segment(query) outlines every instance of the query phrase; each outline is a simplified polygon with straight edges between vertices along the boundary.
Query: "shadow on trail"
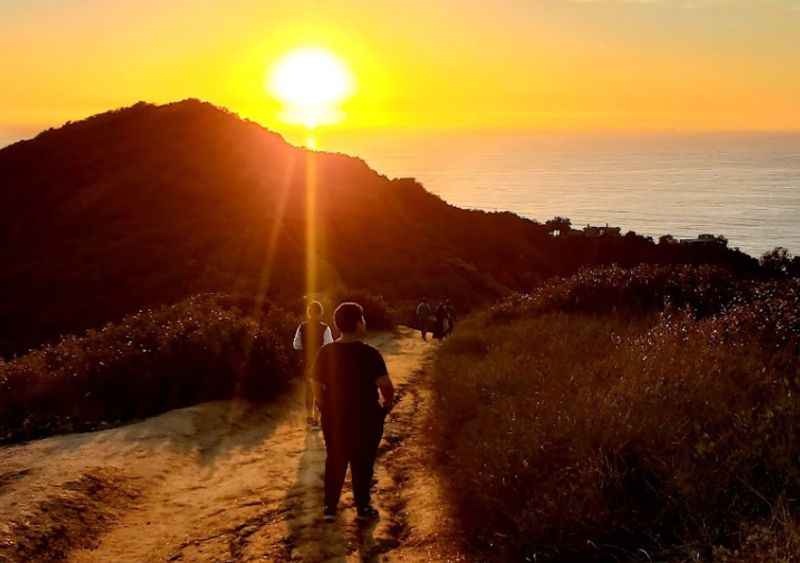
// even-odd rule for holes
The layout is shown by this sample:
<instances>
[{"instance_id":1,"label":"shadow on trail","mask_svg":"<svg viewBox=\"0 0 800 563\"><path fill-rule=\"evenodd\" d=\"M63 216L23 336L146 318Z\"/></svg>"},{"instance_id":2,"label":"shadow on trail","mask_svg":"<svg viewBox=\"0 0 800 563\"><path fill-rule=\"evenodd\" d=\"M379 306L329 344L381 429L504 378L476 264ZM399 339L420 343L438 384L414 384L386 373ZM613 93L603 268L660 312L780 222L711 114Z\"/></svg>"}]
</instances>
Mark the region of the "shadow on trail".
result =
<instances>
[{"instance_id":1,"label":"shadow on trail","mask_svg":"<svg viewBox=\"0 0 800 563\"><path fill-rule=\"evenodd\" d=\"M288 528L285 544L287 558L294 559L298 557L305 561L343 561L348 551L348 546L343 531L343 524L340 519L332 523L325 523L322 519L322 504L325 448L321 432L309 429L305 436L303 453L300 458L294 483L287 492L281 508L288 516L287 524Z\"/></svg>"},{"instance_id":2,"label":"shadow on trail","mask_svg":"<svg viewBox=\"0 0 800 563\"><path fill-rule=\"evenodd\" d=\"M344 562L356 555L360 561L369 562L378 561L380 554L386 551L382 541L376 541L374 536L379 522L362 523L353 518L354 511L351 495L343 496L337 519L331 523L324 522L322 518L323 503L325 448L321 432L309 429L305 437L305 449L299 463L294 484L287 492L281 510L287 514L288 535L284 541L287 559L307 561Z\"/></svg>"}]
</instances>

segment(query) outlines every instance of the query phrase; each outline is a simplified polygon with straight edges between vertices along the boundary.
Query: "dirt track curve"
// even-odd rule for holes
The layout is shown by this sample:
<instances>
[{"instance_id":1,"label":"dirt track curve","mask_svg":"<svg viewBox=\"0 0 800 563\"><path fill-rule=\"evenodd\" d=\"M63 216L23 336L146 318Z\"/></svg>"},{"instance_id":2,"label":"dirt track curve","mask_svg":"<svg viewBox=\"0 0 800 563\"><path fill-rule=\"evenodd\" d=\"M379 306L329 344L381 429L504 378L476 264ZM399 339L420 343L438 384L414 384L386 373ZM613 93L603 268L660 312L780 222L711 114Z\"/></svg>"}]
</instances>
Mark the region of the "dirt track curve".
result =
<instances>
[{"instance_id":1,"label":"dirt track curve","mask_svg":"<svg viewBox=\"0 0 800 563\"><path fill-rule=\"evenodd\" d=\"M79 563L186 561L440 561L465 559L457 554L437 480L422 464L425 427L429 402L424 373L435 344L421 342L418 334L402 327L394 333L375 335L370 341L382 351L398 390L399 403L388 420L376 473L375 503L381 513L380 521L366 526L355 522L351 491L347 484L338 521L329 525L321 521L321 499L325 452L321 432L305 429L299 386L269 405L259 406L233 401L212 402L174 411L123 427L90 433L60 436L0 449L0 561L64 560Z\"/></svg>"}]
</instances>

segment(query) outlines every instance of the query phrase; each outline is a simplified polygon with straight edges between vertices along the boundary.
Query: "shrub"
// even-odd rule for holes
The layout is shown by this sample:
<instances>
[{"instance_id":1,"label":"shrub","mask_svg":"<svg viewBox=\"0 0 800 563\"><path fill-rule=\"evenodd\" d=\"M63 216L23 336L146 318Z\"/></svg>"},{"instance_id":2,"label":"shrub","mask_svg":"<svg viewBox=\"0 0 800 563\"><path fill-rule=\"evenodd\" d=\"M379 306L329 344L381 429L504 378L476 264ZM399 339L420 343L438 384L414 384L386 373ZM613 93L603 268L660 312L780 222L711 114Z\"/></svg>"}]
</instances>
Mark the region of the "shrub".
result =
<instances>
[{"instance_id":1,"label":"shrub","mask_svg":"<svg viewBox=\"0 0 800 563\"><path fill-rule=\"evenodd\" d=\"M617 277L621 289L593 274L570 285L568 291L535 303L523 316L518 306L503 313L502 307L469 319L443 346L435 367L434 439L443 455L442 474L466 531L487 556L504 560L579 560L646 559L640 550L667 555L680 545L699 545L722 552L734 542L741 523L767 517L779 498L795 499L800 490L800 403L798 374L800 337L800 291L797 284L770 284L752 288L749 294L727 297L728 288L697 285L698 292L678 292L693 311L721 311L703 318L679 310L646 315L598 314L594 306L583 309L575 296L606 296L600 301L612 304L628 290L639 292L634 273ZM646 311L652 302L643 295L635 311ZM702 279L709 273L701 271L683 279ZM498 322L509 311L514 315L512 321ZM658 287L673 287L672 281L661 281Z\"/></svg>"},{"instance_id":2,"label":"shrub","mask_svg":"<svg viewBox=\"0 0 800 563\"><path fill-rule=\"evenodd\" d=\"M63 432L91 429L102 423L114 423L145 416L207 400L230 398L265 399L280 388L292 372L289 350L291 320L280 310L268 306L243 313L235 299L222 296L205 295L194 297L173 306L144 310L81 336L67 336L57 344L39 349L15 360L0 364L0 441L27 439Z\"/></svg>"},{"instance_id":3,"label":"shrub","mask_svg":"<svg viewBox=\"0 0 800 563\"><path fill-rule=\"evenodd\" d=\"M418 329L420 328L416 313L418 302L404 301L394 304L390 311L393 319L398 324Z\"/></svg>"},{"instance_id":4,"label":"shrub","mask_svg":"<svg viewBox=\"0 0 800 563\"><path fill-rule=\"evenodd\" d=\"M367 324L368 330L390 330L394 328L395 324L394 318L383 296L373 294L365 290L340 290L336 292L331 300L332 305L328 314L332 315L335 308L339 304L346 301L353 301L360 304L364 309L364 313Z\"/></svg>"},{"instance_id":5,"label":"shrub","mask_svg":"<svg viewBox=\"0 0 800 563\"><path fill-rule=\"evenodd\" d=\"M664 266L642 265L629 269L614 265L606 267L582 270L570 278L551 278L531 293L518 295L504 301L491 309L491 317L495 320L509 320L549 311L597 313L619 312L629 314L645 314L669 308L688 308L697 316L707 316L719 312L736 299L748 286L725 269L712 266Z\"/></svg>"}]
</instances>

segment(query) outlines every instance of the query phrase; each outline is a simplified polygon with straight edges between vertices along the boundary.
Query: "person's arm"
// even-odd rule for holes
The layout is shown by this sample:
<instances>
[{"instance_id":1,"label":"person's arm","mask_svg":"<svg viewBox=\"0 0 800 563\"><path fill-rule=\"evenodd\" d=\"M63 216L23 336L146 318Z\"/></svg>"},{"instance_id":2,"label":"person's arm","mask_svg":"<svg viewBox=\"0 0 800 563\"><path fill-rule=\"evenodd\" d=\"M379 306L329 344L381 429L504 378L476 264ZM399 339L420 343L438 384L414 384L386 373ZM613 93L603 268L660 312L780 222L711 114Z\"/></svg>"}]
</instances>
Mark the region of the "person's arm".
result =
<instances>
[{"instance_id":1,"label":"person's arm","mask_svg":"<svg viewBox=\"0 0 800 563\"><path fill-rule=\"evenodd\" d=\"M323 337L323 345L329 344L333 342L332 332L329 326L326 326Z\"/></svg>"},{"instance_id":2,"label":"person's arm","mask_svg":"<svg viewBox=\"0 0 800 563\"><path fill-rule=\"evenodd\" d=\"M301 332L302 324L297 327L293 341L293 350L301 350L303 349Z\"/></svg>"},{"instance_id":3,"label":"person's arm","mask_svg":"<svg viewBox=\"0 0 800 563\"><path fill-rule=\"evenodd\" d=\"M372 370L376 377L375 382L381 395L384 412L389 413L394 405L395 389L384 360L382 356L378 350L373 348L373 354L372 358L374 363Z\"/></svg>"},{"instance_id":4,"label":"person's arm","mask_svg":"<svg viewBox=\"0 0 800 563\"><path fill-rule=\"evenodd\" d=\"M383 407L386 413L389 413L392 409L394 405L394 399L395 391L393 383L389 375L387 374L380 377L376 382L382 398L383 400Z\"/></svg>"}]
</instances>

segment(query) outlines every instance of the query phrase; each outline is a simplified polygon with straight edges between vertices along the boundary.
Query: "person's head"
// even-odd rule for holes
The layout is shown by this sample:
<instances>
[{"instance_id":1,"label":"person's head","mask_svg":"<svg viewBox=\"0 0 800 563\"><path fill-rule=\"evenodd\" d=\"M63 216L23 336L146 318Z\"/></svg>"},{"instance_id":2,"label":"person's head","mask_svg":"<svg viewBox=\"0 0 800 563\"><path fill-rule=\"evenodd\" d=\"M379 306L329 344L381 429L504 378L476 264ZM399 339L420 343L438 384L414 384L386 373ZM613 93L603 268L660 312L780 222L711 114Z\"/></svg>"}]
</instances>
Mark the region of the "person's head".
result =
<instances>
[{"instance_id":1,"label":"person's head","mask_svg":"<svg viewBox=\"0 0 800 563\"><path fill-rule=\"evenodd\" d=\"M306 310L307 316L310 320L319 320L322 318L324 311L323 307L321 303L317 301L313 301L309 303Z\"/></svg>"},{"instance_id":2,"label":"person's head","mask_svg":"<svg viewBox=\"0 0 800 563\"><path fill-rule=\"evenodd\" d=\"M334 313L334 322L339 331L344 335L350 334L350 335L363 333L366 329L366 322L364 318L364 312L362 306L354 302L342 302L336 309Z\"/></svg>"}]
</instances>

